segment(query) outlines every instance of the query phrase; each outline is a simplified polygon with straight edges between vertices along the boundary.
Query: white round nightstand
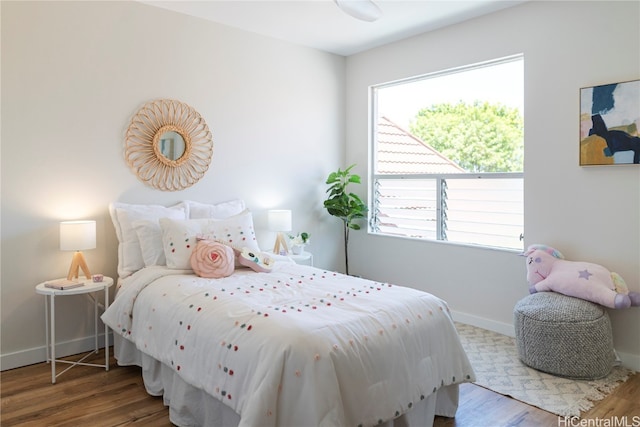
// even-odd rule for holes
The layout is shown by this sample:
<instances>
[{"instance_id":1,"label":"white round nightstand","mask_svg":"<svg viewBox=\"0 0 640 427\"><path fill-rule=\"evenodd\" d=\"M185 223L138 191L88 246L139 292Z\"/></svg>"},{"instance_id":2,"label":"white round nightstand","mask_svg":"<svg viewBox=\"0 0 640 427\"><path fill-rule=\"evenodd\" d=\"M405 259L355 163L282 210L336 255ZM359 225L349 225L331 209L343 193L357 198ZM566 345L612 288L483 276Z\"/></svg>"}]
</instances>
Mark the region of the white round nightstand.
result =
<instances>
[{"instance_id":1,"label":"white round nightstand","mask_svg":"<svg viewBox=\"0 0 640 427\"><path fill-rule=\"evenodd\" d=\"M53 281L49 281L38 284L35 288L37 294L45 295L45 326L47 357L47 362L51 362L52 383L55 383L58 376L77 365L103 367L109 371L109 350L108 327L105 323L105 365L86 363L82 362L94 352L88 353L76 362L56 359L55 352L56 341L55 336L55 301L56 297L85 294L93 300L94 304L94 309L95 353L99 351L98 344L98 310L99 304L97 299L89 294L100 291L104 291L105 300L104 307L105 311L109 304L109 287L113 286L114 281L111 277L104 277L102 282L93 282L92 279L75 279L83 283L83 286L63 290L47 287L46 284ZM68 368L57 374L55 366L56 362L70 364Z\"/></svg>"},{"instance_id":2,"label":"white round nightstand","mask_svg":"<svg viewBox=\"0 0 640 427\"><path fill-rule=\"evenodd\" d=\"M293 260L298 264L314 266L313 254L309 252L305 251L301 252L303 253L297 254L293 254L291 253L287 255L287 256Z\"/></svg>"},{"instance_id":3,"label":"white round nightstand","mask_svg":"<svg viewBox=\"0 0 640 427\"><path fill-rule=\"evenodd\" d=\"M289 253L285 255L275 255L289 258L298 264L305 265L314 266L313 253L304 251L300 254L295 254ZM273 254L273 251L268 251L267 254Z\"/></svg>"}]
</instances>

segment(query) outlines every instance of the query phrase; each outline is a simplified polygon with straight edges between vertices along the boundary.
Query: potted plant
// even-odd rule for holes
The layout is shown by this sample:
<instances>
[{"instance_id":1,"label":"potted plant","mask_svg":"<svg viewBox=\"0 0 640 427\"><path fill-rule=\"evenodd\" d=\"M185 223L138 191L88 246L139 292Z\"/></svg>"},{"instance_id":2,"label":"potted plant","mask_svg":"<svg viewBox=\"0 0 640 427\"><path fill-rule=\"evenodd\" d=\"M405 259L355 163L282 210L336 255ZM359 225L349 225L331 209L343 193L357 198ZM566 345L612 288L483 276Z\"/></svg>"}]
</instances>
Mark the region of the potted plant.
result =
<instances>
[{"instance_id":1,"label":"potted plant","mask_svg":"<svg viewBox=\"0 0 640 427\"><path fill-rule=\"evenodd\" d=\"M291 249L293 254L301 254L304 250L304 246L309 243L310 239L310 234L306 232L302 232L295 235L289 235Z\"/></svg>"},{"instance_id":2,"label":"potted plant","mask_svg":"<svg viewBox=\"0 0 640 427\"><path fill-rule=\"evenodd\" d=\"M363 201L355 194L347 190L348 184L360 184L360 175L350 173L355 166L355 163L344 170L339 169L328 176L326 182L329 186L326 192L328 193L328 199L324 201L324 206L327 210L329 214L340 218L343 222L343 228L345 259L346 274L349 274L348 253L349 230L360 230L359 220L365 217L367 211L367 207Z\"/></svg>"}]
</instances>

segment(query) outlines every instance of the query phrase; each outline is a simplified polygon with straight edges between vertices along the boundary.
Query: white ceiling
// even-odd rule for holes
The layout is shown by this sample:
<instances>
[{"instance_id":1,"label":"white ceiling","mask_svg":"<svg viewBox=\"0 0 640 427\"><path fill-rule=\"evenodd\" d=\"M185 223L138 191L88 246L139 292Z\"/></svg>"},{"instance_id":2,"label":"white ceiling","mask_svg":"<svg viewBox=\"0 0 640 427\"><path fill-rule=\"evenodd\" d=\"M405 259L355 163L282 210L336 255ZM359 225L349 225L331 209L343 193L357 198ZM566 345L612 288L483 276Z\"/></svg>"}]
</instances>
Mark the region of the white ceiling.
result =
<instances>
[{"instance_id":1,"label":"white ceiling","mask_svg":"<svg viewBox=\"0 0 640 427\"><path fill-rule=\"evenodd\" d=\"M244 30L341 55L346 56L401 39L463 21L522 3L528 0L408 0L375 0L382 11L382 17L374 22L366 22L358 20L342 12L332 0L266 0L158 1L140 0L143 3L183 13Z\"/></svg>"}]
</instances>

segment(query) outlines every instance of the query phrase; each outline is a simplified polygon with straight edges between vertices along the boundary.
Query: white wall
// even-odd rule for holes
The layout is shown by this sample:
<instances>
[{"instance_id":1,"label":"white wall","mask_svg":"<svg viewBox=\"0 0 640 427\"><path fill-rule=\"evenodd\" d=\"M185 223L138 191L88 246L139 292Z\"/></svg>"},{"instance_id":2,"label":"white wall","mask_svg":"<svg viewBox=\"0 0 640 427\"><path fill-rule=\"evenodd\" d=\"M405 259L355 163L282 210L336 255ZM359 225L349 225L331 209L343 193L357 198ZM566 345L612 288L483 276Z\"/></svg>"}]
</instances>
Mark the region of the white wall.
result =
<instances>
[{"instance_id":1,"label":"white wall","mask_svg":"<svg viewBox=\"0 0 640 427\"><path fill-rule=\"evenodd\" d=\"M116 277L116 237L106 209L110 202L171 204L184 199L215 203L241 196L254 212L256 228L264 230L267 208L292 208L294 229L311 233L316 265L334 268L341 259L338 224L322 209L326 175L344 162L344 58L249 33L134 2L1 2L2 103L1 216L1 334L2 370L44 360L44 298L33 291L37 283L66 274L72 255L58 250L58 221L72 219L96 219L98 249L84 252L91 270ZM201 182L181 192L162 192L146 186L130 171L123 158L124 135L132 116L144 103L157 98L175 98L192 106L204 117L214 137L214 155L209 169ZM59 354L74 354L92 343L83 339L92 334L91 310L84 297L80 296L57 299ZM274 236L261 231L258 241L268 250L273 244Z\"/></svg>"},{"instance_id":2,"label":"white wall","mask_svg":"<svg viewBox=\"0 0 640 427\"><path fill-rule=\"evenodd\" d=\"M388 81L469 64L524 52L525 67L525 244L546 243L562 251L567 259L596 262L620 273L632 290L640 291L640 167L636 165L608 167L579 167L579 88L640 78L640 3L603 1L533 1L477 19L378 48L347 58L347 164L357 163L359 173L366 176L368 159L368 86ZM445 299L458 317L504 332L512 332L512 314L515 303L528 294L524 259L513 253L441 243L430 243L377 236L353 232L350 247L350 269L353 273L427 290ZM611 309L615 347L627 365L640 369L640 307L617 311Z\"/></svg>"}]
</instances>

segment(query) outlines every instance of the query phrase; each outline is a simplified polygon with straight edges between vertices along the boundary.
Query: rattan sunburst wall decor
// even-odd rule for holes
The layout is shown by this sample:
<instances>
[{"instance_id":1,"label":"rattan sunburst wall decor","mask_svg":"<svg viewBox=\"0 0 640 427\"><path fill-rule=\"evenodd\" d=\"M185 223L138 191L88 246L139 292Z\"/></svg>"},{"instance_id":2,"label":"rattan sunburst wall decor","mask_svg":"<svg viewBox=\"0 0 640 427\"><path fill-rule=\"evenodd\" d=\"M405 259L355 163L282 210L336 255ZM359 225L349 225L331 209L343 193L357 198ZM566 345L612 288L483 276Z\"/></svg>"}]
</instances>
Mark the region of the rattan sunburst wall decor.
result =
<instances>
[{"instance_id":1,"label":"rattan sunburst wall decor","mask_svg":"<svg viewBox=\"0 0 640 427\"><path fill-rule=\"evenodd\" d=\"M208 169L213 153L212 135L205 121L198 112L188 105L177 100L161 99L147 102L133 117L126 133L125 150L125 160L140 180L157 189L164 191L177 191L191 186L200 180Z\"/></svg>"}]
</instances>

